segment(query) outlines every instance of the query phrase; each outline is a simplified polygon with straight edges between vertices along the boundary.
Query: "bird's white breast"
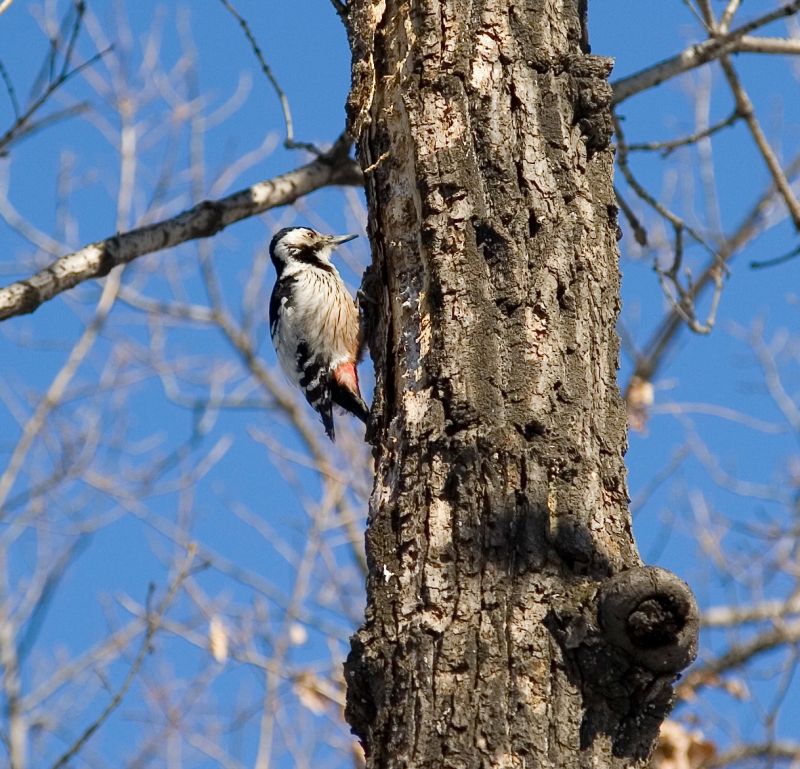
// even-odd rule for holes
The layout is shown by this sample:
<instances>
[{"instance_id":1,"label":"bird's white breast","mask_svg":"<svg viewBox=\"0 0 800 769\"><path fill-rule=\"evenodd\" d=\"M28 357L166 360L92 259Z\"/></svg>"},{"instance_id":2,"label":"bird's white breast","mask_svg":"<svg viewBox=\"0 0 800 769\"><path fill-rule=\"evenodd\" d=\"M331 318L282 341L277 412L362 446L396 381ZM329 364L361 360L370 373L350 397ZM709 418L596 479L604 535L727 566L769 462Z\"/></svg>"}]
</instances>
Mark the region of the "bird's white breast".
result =
<instances>
[{"instance_id":1,"label":"bird's white breast","mask_svg":"<svg viewBox=\"0 0 800 769\"><path fill-rule=\"evenodd\" d=\"M281 329L280 333L274 340L279 361L282 367L291 380L297 385L301 376L297 362L297 348L304 341L312 355L322 355L322 360L327 359L330 371L344 362L355 362L358 339L358 314L353 300L338 274L306 266L293 270L287 270L282 278L294 278L292 297L289 301L284 296L278 309Z\"/></svg>"}]
</instances>

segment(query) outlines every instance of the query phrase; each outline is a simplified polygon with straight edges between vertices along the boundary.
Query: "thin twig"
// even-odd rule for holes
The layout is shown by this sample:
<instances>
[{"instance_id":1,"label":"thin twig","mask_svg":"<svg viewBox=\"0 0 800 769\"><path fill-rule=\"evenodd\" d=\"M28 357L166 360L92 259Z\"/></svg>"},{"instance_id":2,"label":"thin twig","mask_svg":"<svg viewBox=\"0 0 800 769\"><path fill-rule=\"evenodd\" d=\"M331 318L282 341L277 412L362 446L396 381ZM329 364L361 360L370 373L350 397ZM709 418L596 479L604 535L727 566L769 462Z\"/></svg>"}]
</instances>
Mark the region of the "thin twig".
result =
<instances>
[{"instance_id":1,"label":"thin twig","mask_svg":"<svg viewBox=\"0 0 800 769\"><path fill-rule=\"evenodd\" d=\"M732 126L741 117L737 108L726 118L713 125L684 137L672 140L656 141L641 143L632 143L627 145L628 151L660 151L665 158L678 148L696 143L715 134L724 128Z\"/></svg>"},{"instance_id":2,"label":"thin twig","mask_svg":"<svg viewBox=\"0 0 800 769\"><path fill-rule=\"evenodd\" d=\"M68 42L64 43L69 39L75 39L83 19L85 9L78 7L84 4L84 0L73 0L70 6L65 13L61 21L57 34L48 37L49 49L46 57L38 73L31 90L31 99L41 89L59 79L56 73L57 69L61 70L62 76L68 67L68 60L71 55L71 50ZM59 53L63 49L66 53L61 67L57 68L57 61L59 57ZM52 25L48 25L48 29L52 29ZM73 21L73 11L76 15Z\"/></svg>"},{"instance_id":3,"label":"thin twig","mask_svg":"<svg viewBox=\"0 0 800 769\"><path fill-rule=\"evenodd\" d=\"M764 133L757 118L752 104L748 95L744 89L728 56L721 56L720 64L736 101L737 110L745 121L779 191L784 200L796 229L800 231L800 204L795 197L787 178Z\"/></svg>"},{"instance_id":4,"label":"thin twig","mask_svg":"<svg viewBox=\"0 0 800 769\"><path fill-rule=\"evenodd\" d=\"M15 120L19 118L19 106L13 84L5 67L0 60L0 76L3 80L13 108Z\"/></svg>"},{"instance_id":5,"label":"thin twig","mask_svg":"<svg viewBox=\"0 0 800 769\"><path fill-rule=\"evenodd\" d=\"M638 196L672 225L676 230L685 231L697 242L706 248L711 253L715 252L698 232L686 224L683 220L653 197L638 181L633 174L628 163L628 148L619 118L614 118L615 133L617 137L617 162L620 170L629 185Z\"/></svg>"},{"instance_id":6,"label":"thin twig","mask_svg":"<svg viewBox=\"0 0 800 769\"><path fill-rule=\"evenodd\" d=\"M322 156L322 151L312 143L300 142L295 141L293 122L289 102L285 93L274 74L271 68L267 63L260 47L247 21L238 12L229 0L219 0L238 22L247 38L264 74L267 78L278 96L282 111L286 130L284 145L287 149L302 149L310 152L318 156Z\"/></svg>"},{"instance_id":7,"label":"thin twig","mask_svg":"<svg viewBox=\"0 0 800 769\"><path fill-rule=\"evenodd\" d=\"M792 394L786 389L774 352L764 339L761 329L757 326L750 336L750 345L762 369L764 384L771 398L795 433L800 432L800 410Z\"/></svg>"},{"instance_id":8,"label":"thin twig","mask_svg":"<svg viewBox=\"0 0 800 769\"><path fill-rule=\"evenodd\" d=\"M689 448L684 444L677 449L668 463L656 473L650 477L646 485L639 491L635 497L631 499L630 508L632 515L636 515L644 506L663 483L671 477L690 454Z\"/></svg>"},{"instance_id":9,"label":"thin twig","mask_svg":"<svg viewBox=\"0 0 800 769\"><path fill-rule=\"evenodd\" d=\"M59 79L63 79L68 73L74 49L81 26L86 7L84 0L78 0L74 3L75 13L75 18L70 33L65 52Z\"/></svg>"},{"instance_id":10,"label":"thin twig","mask_svg":"<svg viewBox=\"0 0 800 769\"><path fill-rule=\"evenodd\" d=\"M683 324L682 316L673 309L661 322L643 349L648 353L637 362L630 381L635 377L651 381L662 363L668 350L675 339ZM773 208L774 200L778 193L773 183L760 197L735 231L718 249L718 258L727 264L759 233L768 212ZM717 264L716 256L707 266L697 281L693 285L691 297L695 300L702 294L712 281ZM800 172L800 155L797 155L787 168L787 176L791 177Z\"/></svg>"},{"instance_id":11,"label":"thin twig","mask_svg":"<svg viewBox=\"0 0 800 769\"><path fill-rule=\"evenodd\" d=\"M148 611L146 619L147 627L140 649L134 659L122 684L99 716L86 728L78 739L53 764L52 769L60 769L76 756L86 743L121 703L143 663L146 656L151 650L152 640L160 626L163 616L175 598L180 588L188 576L197 551L196 547L192 542L189 546L184 563L170 586L168 592L154 611Z\"/></svg>"},{"instance_id":12,"label":"thin twig","mask_svg":"<svg viewBox=\"0 0 800 769\"><path fill-rule=\"evenodd\" d=\"M724 264L716 253L700 234L686 224L683 220L657 200L640 184L633 174L628 163L628 149L620 121L615 116L614 121L617 140L617 161L619 169L628 184L639 197L671 224L674 234L674 254L671 266L664 270L656 261L654 268L658 275L661 287L673 308L693 332L704 335L710 333L714 326L720 298L722 293L725 270ZM686 287L681 281L681 272L683 256L683 241L684 233L688 234L714 256L714 270L710 277L714 280L715 289L705 321L699 321L695 310L694 291L690 274L686 271ZM641 380L650 381L650 376L640 376Z\"/></svg>"},{"instance_id":13,"label":"thin twig","mask_svg":"<svg viewBox=\"0 0 800 769\"><path fill-rule=\"evenodd\" d=\"M91 66L111 51L112 46L99 52L90 58L50 84L46 90L36 99L32 102L23 114L16 119L14 123L0 138L0 154L3 153L22 128L38 109L42 107L50 96L76 74Z\"/></svg>"},{"instance_id":14,"label":"thin twig","mask_svg":"<svg viewBox=\"0 0 800 769\"><path fill-rule=\"evenodd\" d=\"M45 116L38 120L28 122L17 130L13 136L13 140L15 144L34 135L39 132L56 123L78 116L87 112L90 106L88 102L81 102L53 112Z\"/></svg>"},{"instance_id":15,"label":"thin twig","mask_svg":"<svg viewBox=\"0 0 800 769\"><path fill-rule=\"evenodd\" d=\"M29 450L46 423L48 417L60 401L71 380L95 343L114 305L121 282L121 274L113 273L105 284L92 319L72 349L65 363L53 380L44 396L38 403L32 415L28 420L0 478L0 520L5 516L4 504L15 483Z\"/></svg>"},{"instance_id":16,"label":"thin twig","mask_svg":"<svg viewBox=\"0 0 800 769\"><path fill-rule=\"evenodd\" d=\"M620 209L623 213L633 230L635 241L642 247L646 246L648 241L647 236L647 232L632 209L616 186L615 185L614 192Z\"/></svg>"},{"instance_id":17,"label":"thin twig","mask_svg":"<svg viewBox=\"0 0 800 769\"><path fill-rule=\"evenodd\" d=\"M757 261L751 261L748 265L753 269L758 269L776 266L784 263L790 261L800 255L800 245L789 252L780 256L769 259Z\"/></svg>"}]
</instances>

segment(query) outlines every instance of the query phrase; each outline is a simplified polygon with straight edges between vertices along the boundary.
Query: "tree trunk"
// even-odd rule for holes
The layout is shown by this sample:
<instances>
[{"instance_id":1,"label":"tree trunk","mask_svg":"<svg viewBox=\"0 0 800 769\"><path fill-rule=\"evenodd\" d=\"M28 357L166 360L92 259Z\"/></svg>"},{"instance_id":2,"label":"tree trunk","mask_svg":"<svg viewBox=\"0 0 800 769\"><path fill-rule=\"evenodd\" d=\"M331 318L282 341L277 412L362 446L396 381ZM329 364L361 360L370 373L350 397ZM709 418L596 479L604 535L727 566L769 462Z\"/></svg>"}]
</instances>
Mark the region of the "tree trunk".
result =
<instances>
[{"instance_id":1,"label":"tree trunk","mask_svg":"<svg viewBox=\"0 0 800 769\"><path fill-rule=\"evenodd\" d=\"M687 586L665 571L642 568L631 533L624 468L625 418L617 387L619 280L610 140L610 60L588 54L577 0L349 0L348 24L354 63L349 115L367 185L373 265L363 285L377 383L371 433L377 463L367 537L369 570L367 614L347 663L349 721L364 746L370 767L645 767L657 729L669 706L675 674L693 657L698 618Z\"/></svg>"}]
</instances>

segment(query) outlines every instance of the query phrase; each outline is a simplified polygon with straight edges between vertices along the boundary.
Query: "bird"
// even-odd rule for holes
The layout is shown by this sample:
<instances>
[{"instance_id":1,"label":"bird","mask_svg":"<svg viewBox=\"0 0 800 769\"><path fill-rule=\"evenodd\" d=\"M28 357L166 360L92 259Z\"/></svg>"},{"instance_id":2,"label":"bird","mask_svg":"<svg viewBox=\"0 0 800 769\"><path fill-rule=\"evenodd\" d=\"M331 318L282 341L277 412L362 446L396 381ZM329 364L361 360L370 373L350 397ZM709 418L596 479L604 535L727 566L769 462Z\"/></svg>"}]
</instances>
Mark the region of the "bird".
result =
<instances>
[{"instance_id":1,"label":"bird","mask_svg":"<svg viewBox=\"0 0 800 769\"><path fill-rule=\"evenodd\" d=\"M307 401L320 416L327 436L335 442L335 431L332 405L336 404L368 424L369 410L360 393L357 369L362 347L357 305L331 261L332 252L339 246L354 239L357 235L324 235L308 227L287 227L275 233L270 243L269 254L277 274L270 301L269 314L271 338L281 367L291 382L302 391Z\"/></svg>"}]
</instances>

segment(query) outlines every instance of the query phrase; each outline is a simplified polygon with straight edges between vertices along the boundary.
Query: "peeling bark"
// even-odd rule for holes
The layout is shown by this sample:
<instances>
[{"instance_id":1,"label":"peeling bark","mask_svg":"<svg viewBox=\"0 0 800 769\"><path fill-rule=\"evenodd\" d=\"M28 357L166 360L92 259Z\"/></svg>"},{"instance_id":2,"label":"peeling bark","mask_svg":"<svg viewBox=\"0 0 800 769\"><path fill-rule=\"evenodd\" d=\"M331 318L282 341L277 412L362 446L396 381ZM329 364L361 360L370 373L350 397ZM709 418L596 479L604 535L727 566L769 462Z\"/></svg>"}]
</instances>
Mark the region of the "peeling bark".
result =
<instances>
[{"instance_id":1,"label":"peeling bark","mask_svg":"<svg viewBox=\"0 0 800 769\"><path fill-rule=\"evenodd\" d=\"M630 530L624 463L625 417L616 382L619 291L616 209L612 188L610 60L588 55L580 1L560 0L350 0L348 22L354 65L348 112L367 186L374 263L364 284L376 383L371 432L377 466L367 531L368 610L346 666L349 722L362 741L371 767L644 767L661 720L670 706L674 676L693 654L697 623L691 592L672 575L643 569ZM632 654L642 644L651 654Z\"/></svg>"}]
</instances>

